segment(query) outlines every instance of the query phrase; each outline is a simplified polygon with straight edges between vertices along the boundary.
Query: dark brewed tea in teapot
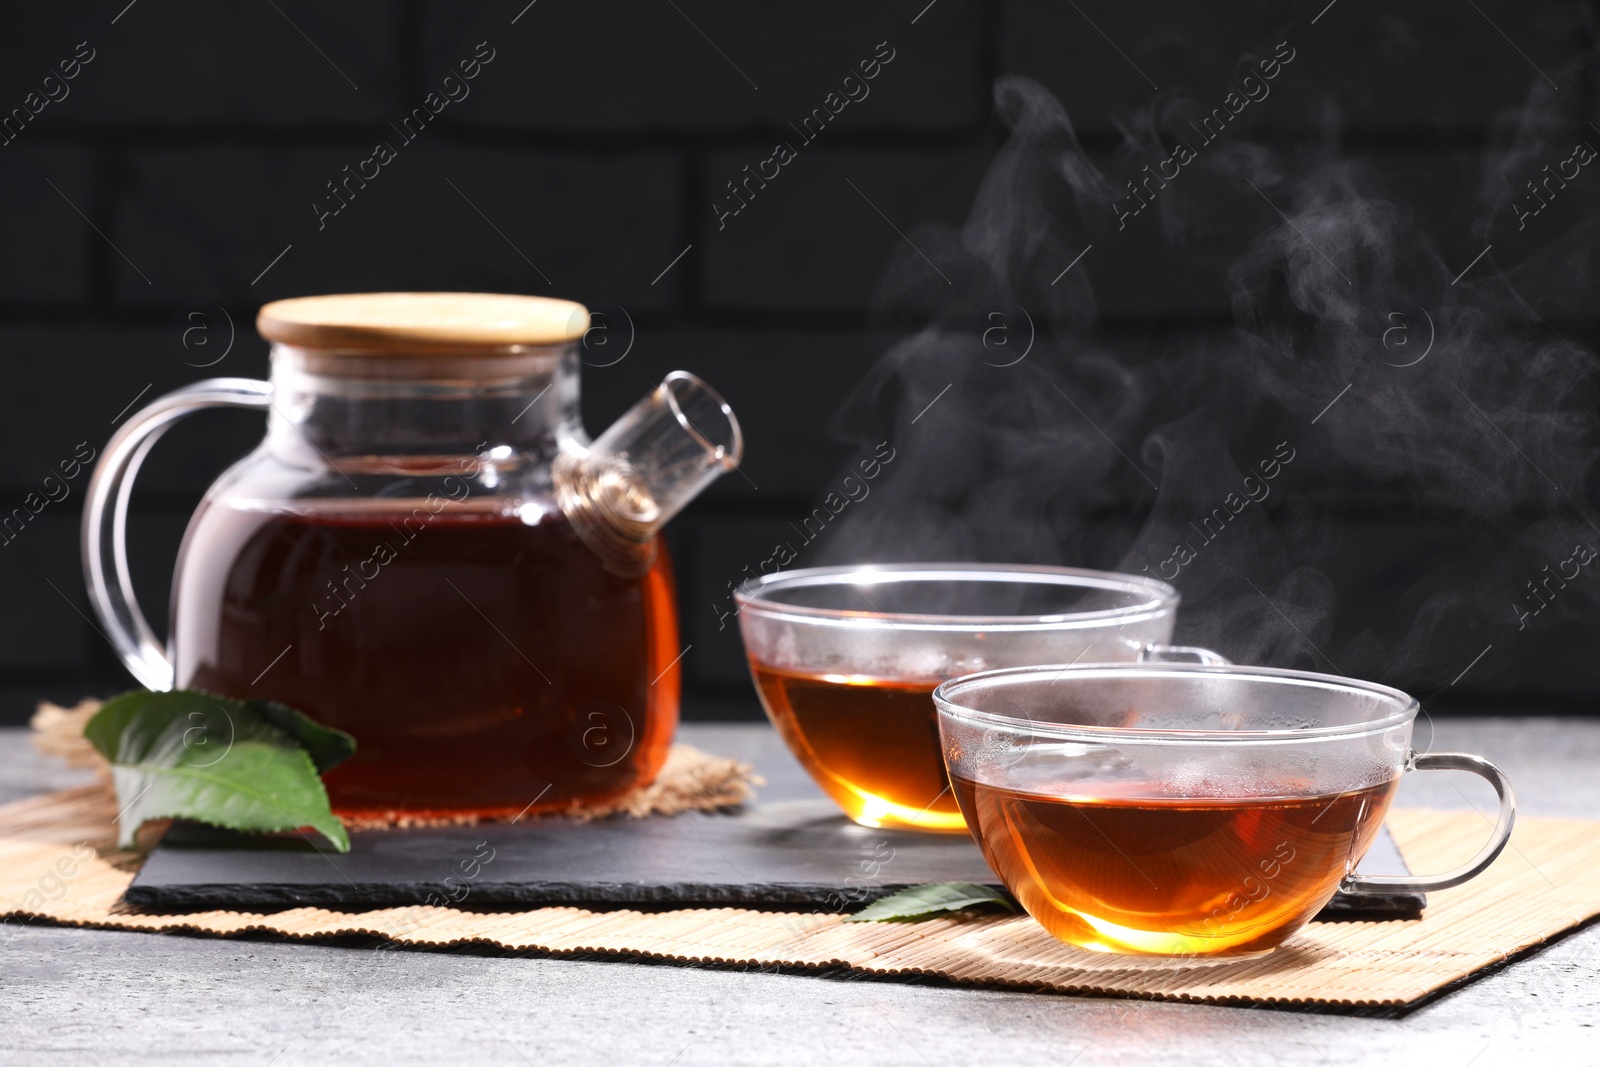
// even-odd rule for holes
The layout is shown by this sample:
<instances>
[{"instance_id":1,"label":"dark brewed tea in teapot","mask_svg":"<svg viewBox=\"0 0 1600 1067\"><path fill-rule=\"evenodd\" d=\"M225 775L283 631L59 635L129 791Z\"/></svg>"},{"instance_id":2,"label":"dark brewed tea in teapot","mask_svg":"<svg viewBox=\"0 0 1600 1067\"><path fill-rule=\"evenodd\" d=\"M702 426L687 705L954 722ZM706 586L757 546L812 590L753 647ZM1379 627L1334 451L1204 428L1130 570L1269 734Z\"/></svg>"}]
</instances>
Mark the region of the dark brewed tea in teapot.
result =
<instances>
[{"instance_id":1,"label":"dark brewed tea in teapot","mask_svg":"<svg viewBox=\"0 0 1600 1067\"><path fill-rule=\"evenodd\" d=\"M85 519L91 594L131 669L151 688L183 687L281 701L356 737L357 755L325 776L331 802L340 814L373 817L515 816L610 799L651 780L663 764L678 717L680 649L672 574L657 532L694 494L738 460L743 444L731 411L702 381L678 371L593 442L584 434L577 414L577 344L589 322L583 308L562 301L469 294L368 294L283 301L264 308L257 325L274 346L272 383L217 379L168 395L134 417L110 446ZM185 411L220 403L269 410L268 439L216 482L189 526L174 580L170 645L161 649L128 593L111 499L124 497L147 441Z\"/></svg>"},{"instance_id":2,"label":"dark brewed tea in teapot","mask_svg":"<svg viewBox=\"0 0 1600 1067\"><path fill-rule=\"evenodd\" d=\"M527 519L453 504L432 516L425 512L260 512L219 505L198 516L185 553L195 557L175 592L178 685L240 695L262 692L356 736L363 758L334 769L325 780L335 807L346 813L390 808L403 796L408 810L512 813L622 793L652 776L661 763L678 715L677 632L670 568L663 552L643 577L623 577L602 568L559 511Z\"/></svg>"}]
</instances>

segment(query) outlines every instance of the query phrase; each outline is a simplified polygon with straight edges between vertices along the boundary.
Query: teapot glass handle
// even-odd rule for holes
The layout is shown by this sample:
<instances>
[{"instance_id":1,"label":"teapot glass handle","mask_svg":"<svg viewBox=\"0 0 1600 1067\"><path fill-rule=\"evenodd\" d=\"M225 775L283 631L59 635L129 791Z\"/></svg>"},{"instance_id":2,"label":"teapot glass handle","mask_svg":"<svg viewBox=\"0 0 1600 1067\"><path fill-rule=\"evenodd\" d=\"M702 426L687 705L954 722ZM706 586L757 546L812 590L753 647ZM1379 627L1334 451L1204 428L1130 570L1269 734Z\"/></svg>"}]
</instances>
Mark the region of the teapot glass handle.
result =
<instances>
[{"instance_id":1,"label":"teapot glass handle","mask_svg":"<svg viewBox=\"0 0 1600 1067\"><path fill-rule=\"evenodd\" d=\"M89 482L83 516L82 550L85 579L91 603L125 665L140 683L152 690L170 690L175 674L163 641L155 635L137 603L127 562L125 524L132 485L141 464L158 439L177 419L201 409L217 407L266 408L271 404L271 386L265 381L236 378L218 378L197 382L166 394L133 415L112 437Z\"/></svg>"}]
</instances>

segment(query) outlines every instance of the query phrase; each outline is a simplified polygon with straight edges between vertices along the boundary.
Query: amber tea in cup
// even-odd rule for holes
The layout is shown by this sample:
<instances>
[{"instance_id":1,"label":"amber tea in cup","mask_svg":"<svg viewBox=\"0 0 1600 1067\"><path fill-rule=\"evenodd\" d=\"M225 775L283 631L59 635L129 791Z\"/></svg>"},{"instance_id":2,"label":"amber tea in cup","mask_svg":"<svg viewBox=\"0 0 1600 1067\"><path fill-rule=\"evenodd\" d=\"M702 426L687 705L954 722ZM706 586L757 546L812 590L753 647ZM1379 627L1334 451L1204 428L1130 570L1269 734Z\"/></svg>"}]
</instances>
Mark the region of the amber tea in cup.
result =
<instances>
[{"instance_id":1,"label":"amber tea in cup","mask_svg":"<svg viewBox=\"0 0 1600 1067\"><path fill-rule=\"evenodd\" d=\"M963 830L965 825L938 756L939 744L931 694L940 680L907 679L902 681L807 674L777 670L752 661L751 670L763 702L778 729L802 763L852 819L870 825L898 825L927 830Z\"/></svg>"},{"instance_id":2,"label":"amber tea in cup","mask_svg":"<svg viewBox=\"0 0 1600 1067\"><path fill-rule=\"evenodd\" d=\"M982 831L986 858L1032 914L1058 939L1091 948L1176 954L1199 951L1252 953L1276 945L1276 933L1305 922L1323 906L1346 873L1351 855L1363 854L1380 826L1396 782L1385 782L1347 793L1231 800L1057 796L998 787L956 776L953 789Z\"/></svg>"},{"instance_id":3,"label":"amber tea in cup","mask_svg":"<svg viewBox=\"0 0 1600 1067\"><path fill-rule=\"evenodd\" d=\"M908 564L798 570L749 581L736 592L741 630L756 685L769 716L799 762L850 818L866 826L961 833L967 825L945 771L932 692L947 678L996 667L1055 660L1128 661L1146 656L1170 638L1179 595L1166 584L1139 577L1065 568L959 564Z\"/></svg>"},{"instance_id":4,"label":"amber tea in cup","mask_svg":"<svg viewBox=\"0 0 1600 1067\"><path fill-rule=\"evenodd\" d=\"M1095 951L1169 956L1236 957L1270 953L1317 913L1336 892L1430 891L1463 882L1491 863L1509 837L1514 808L1509 784L1497 769L1474 755L1413 753L1409 742L1417 701L1386 686L1302 672L1236 665L1047 666L987 672L945 684L935 691L946 758L957 799L991 867L1033 917L1061 941ZM1471 864L1436 877L1362 877L1353 871L1377 834L1404 771L1428 767L1470 770L1490 780L1502 798L1501 820L1490 843Z\"/></svg>"}]
</instances>

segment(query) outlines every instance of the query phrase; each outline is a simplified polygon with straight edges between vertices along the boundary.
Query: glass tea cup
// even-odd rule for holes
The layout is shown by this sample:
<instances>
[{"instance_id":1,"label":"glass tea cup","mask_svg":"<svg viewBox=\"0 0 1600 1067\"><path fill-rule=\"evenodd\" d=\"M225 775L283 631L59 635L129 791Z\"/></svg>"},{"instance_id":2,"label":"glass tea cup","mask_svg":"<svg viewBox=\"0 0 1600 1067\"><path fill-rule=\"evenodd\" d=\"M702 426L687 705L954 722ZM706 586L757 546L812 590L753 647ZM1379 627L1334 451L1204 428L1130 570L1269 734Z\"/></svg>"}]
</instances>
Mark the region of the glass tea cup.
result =
<instances>
[{"instance_id":1,"label":"glass tea cup","mask_svg":"<svg viewBox=\"0 0 1600 1067\"><path fill-rule=\"evenodd\" d=\"M955 795L992 869L1036 920L1062 942L1102 952L1191 957L1249 957L1271 952L1321 909L1335 892L1428 892L1460 884L1486 869L1508 842L1515 814L1512 788L1502 771L1476 755L1414 752L1410 740L1419 702L1405 693L1373 683L1300 671L1228 665L1116 665L1040 666L980 673L943 684L934 692L945 755ZM1379 830L1403 772L1415 769L1463 769L1487 778L1501 798L1500 816L1489 842L1470 863L1436 876L1361 876L1353 871Z\"/></svg>"},{"instance_id":2,"label":"glass tea cup","mask_svg":"<svg viewBox=\"0 0 1600 1067\"><path fill-rule=\"evenodd\" d=\"M897 564L802 569L749 580L735 591L741 633L753 676L767 713L797 759L830 797L857 823L877 827L962 833L966 826L946 776L931 693L942 681L976 671L1039 662L1133 661L1171 654L1222 662L1213 652L1168 646L1180 595L1170 585L1144 577L1062 567L966 564Z\"/></svg>"}]
</instances>

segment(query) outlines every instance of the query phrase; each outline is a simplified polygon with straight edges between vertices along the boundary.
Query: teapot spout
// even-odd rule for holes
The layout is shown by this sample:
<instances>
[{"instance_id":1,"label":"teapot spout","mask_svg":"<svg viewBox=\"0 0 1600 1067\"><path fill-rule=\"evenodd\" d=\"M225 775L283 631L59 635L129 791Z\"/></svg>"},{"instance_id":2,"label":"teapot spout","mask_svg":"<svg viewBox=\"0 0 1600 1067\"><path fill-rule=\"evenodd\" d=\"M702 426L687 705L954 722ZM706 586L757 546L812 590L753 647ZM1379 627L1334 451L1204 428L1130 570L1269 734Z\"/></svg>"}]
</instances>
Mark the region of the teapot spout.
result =
<instances>
[{"instance_id":1,"label":"teapot spout","mask_svg":"<svg viewBox=\"0 0 1600 1067\"><path fill-rule=\"evenodd\" d=\"M633 577L646 572L654 561L656 533L719 475L736 468L743 457L743 433L730 407L707 383L689 372L675 371L586 447L564 451L555 463L554 477L557 502L577 533L611 571Z\"/></svg>"}]
</instances>

